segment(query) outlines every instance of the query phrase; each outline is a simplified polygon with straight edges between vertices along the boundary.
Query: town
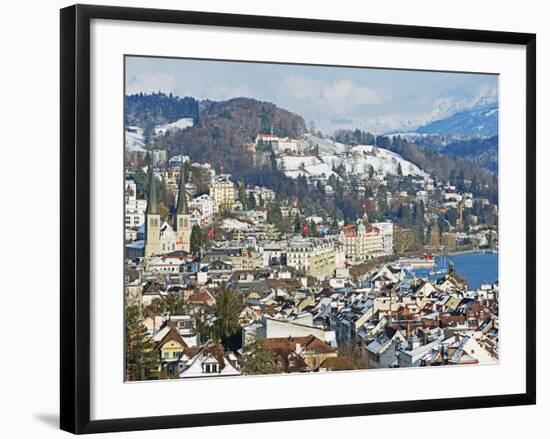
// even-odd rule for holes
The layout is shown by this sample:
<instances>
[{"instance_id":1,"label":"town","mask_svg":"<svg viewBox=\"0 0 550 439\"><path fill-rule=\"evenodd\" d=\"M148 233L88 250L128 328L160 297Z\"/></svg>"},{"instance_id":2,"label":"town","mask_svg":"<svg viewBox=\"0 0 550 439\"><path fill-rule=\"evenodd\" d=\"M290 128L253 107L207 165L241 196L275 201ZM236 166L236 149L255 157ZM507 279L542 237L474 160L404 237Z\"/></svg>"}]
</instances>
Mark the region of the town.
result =
<instances>
[{"instance_id":1,"label":"town","mask_svg":"<svg viewBox=\"0 0 550 439\"><path fill-rule=\"evenodd\" d=\"M439 267L433 255L465 251L498 251L497 206L488 199L474 196L468 188L477 184L457 174L452 181L441 181L394 153L375 145L349 145L311 132L295 139L262 132L245 149L258 169L276 168L294 181L328 199L353 193L365 201L352 221L348 215L331 216L302 208L299 197L289 197L273 189L240 180L208 163L197 163L182 154L169 157L165 149L127 148L125 191L125 231L126 381L181 378L452 365L481 365L498 363L498 279L493 279L472 289L451 263ZM127 137L141 133L139 127L127 127ZM163 136L162 126L153 135Z\"/></svg>"}]
</instances>

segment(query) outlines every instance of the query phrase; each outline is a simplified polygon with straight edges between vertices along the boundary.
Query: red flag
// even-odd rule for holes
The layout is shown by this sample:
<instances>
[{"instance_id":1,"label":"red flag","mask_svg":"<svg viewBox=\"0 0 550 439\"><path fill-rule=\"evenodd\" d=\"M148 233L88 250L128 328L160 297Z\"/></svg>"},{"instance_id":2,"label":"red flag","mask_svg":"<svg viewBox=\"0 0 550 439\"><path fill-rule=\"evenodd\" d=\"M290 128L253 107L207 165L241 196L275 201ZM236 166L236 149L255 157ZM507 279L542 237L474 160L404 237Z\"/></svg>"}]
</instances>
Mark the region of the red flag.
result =
<instances>
[{"instance_id":1,"label":"red flag","mask_svg":"<svg viewBox=\"0 0 550 439\"><path fill-rule=\"evenodd\" d=\"M208 233L208 237L211 238L215 237L214 236L214 232L212 227L211 227Z\"/></svg>"}]
</instances>

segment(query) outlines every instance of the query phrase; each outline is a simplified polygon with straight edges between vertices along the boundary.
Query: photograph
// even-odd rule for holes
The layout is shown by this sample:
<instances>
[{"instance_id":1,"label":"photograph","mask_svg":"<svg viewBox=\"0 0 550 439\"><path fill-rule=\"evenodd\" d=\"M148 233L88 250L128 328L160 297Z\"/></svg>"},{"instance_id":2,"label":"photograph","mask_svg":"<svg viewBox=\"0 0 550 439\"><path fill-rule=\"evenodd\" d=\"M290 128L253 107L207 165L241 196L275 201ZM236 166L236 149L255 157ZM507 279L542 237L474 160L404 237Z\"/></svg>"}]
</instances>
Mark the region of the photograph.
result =
<instances>
[{"instance_id":1,"label":"photograph","mask_svg":"<svg viewBox=\"0 0 550 439\"><path fill-rule=\"evenodd\" d=\"M253 375L276 375L383 369L390 380L394 369L445 366L477 367L499 365L499 75L495 73L440 71L354 66L295 64L212 59L162 57L128 54L124 56L124 170L124 282L124 330L125 360L122 375L125 382Z\"/></svg>"},{"instance_id":2,"label":"photograph","mask_svg":"<svg viewBox=\"0 0 550 439\"><path fill-rule=\"evenodd\" d=\"M550 380L539 380L547 368L544 346L544 271L550 255L550 227L545 227L546 209L550 218L550 149L540 147L550 141L550 89L539 79L550 75L550 28L543 3L466 0L449 12L438 0L378 2L317 2L237 0L159 1L102 0L81 4L31 1L6 3L2 32L7 68L2 69L5 163L2 173L4 306L3 327L19 341L33 342L32 361L19 350L2 362L4 376L2 437L51 439L79 435L151 438L176 433L191 439L369 436L384 437L393 429L414 439L440 433L445 439L522 437L527 430L544 431L550 410ZM39 232L39 246L30 250L24 238L31 231Z\"/></svg>"}]
</instances>

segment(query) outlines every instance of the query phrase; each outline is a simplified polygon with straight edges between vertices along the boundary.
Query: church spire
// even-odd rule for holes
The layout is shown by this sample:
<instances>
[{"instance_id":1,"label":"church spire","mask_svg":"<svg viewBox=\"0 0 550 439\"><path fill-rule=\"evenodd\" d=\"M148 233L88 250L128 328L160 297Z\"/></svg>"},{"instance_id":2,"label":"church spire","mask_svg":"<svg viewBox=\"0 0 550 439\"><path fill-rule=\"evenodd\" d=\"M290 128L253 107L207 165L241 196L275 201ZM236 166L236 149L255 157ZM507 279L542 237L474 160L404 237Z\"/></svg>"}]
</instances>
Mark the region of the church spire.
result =
<instances>
[{"instance_id":1,"label":"church spire","mask_svg":"<svg viewBox=\"0 0 550 439\"><path fill-rule=\"evenodd\" d=\"M150 175L150 179L148 199L147 205L146 214L151 215L158 215L159 213L157 195L156 180L151 164Z\"/></svg>"},{"instance_id":2,"label":"church spire","mask_svg":"<svg viewBox=\"0 0 550 439\"><path fill-rule=\"evenodd\" d=\"M180 180L176 212L177 215L187 215L188 213L187 197L185 188L184 167L184 162L183 159L181 163Z\"/></svg>"}]
</instances>

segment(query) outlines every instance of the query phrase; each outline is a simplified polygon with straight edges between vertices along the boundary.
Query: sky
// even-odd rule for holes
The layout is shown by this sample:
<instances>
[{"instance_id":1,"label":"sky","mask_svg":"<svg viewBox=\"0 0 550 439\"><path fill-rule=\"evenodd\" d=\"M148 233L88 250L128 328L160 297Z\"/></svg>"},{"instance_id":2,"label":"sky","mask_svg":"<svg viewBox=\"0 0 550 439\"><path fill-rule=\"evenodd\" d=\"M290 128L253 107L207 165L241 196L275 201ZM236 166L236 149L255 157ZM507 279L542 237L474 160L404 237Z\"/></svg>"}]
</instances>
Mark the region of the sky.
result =
<instances>
[{"instance_id":1,"label":"sky","mask_svg":"<svg viewBox=\"0 0 550 439\"><path fill-rule=\"evenodd\" d=\"M236 97L248 97L270 102L303 116L307 123L312 120L329 130L339 126L360 125L366 121L371 125L380 124L379 130L398 129L402 126L413 125L432 120L453 110L469 107L478 102L496 102L498 94L498 75L365 68L278 64L151 57L126 57L126 94L160 92L182 96L192 96L199 99L224 100Z\"/></svg>"}]
</instances>

